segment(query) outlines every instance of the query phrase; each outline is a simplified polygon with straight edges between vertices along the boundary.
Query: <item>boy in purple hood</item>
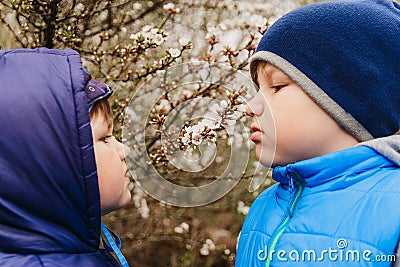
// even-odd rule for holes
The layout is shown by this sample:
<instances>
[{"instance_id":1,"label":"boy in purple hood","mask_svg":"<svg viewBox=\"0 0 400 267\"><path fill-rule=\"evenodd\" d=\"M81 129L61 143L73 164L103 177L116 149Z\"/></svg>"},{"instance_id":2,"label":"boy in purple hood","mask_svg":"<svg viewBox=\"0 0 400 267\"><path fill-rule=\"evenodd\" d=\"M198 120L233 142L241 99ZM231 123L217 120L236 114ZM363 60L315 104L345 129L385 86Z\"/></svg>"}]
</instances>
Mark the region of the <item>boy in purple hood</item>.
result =
<instances>
[{"instance_id":1,"label":"boy in purple hood","mask_svg":"<svg viewBox=\"0 0 400 267\"><path fill-rule=\"evenodd\" d=\"M126 175L127 169L124 159L129 153L129 149L117 141L112 134L113 126L111 109L106 99L113 92L108 86L92 79L90 74L83 68L79 54L73 50L25 49L0 51L0 124L2 129L0 139L0 266L121 266L128 266L119 249L119 238L105 227L101 222L101 216L130 202L129 179ZM105 249L100 249L101 227L107 240L103 239ZM114 258L110 252L116 253Z\"/></svg>"}]
</instances>

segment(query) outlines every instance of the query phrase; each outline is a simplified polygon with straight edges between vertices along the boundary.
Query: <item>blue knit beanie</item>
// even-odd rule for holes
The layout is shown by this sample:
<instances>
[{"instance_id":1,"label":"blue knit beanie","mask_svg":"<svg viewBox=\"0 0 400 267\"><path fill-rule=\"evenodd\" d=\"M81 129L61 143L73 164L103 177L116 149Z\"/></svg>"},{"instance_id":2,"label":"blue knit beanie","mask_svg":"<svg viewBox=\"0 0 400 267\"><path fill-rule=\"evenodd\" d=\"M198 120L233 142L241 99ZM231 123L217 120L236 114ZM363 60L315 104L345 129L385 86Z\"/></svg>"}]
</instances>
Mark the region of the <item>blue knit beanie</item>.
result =
<instances>
[{"instance_id":1,"label":"blue knit beanie","mask_svg":"<svg viewBox=\"0 0 400 267\"><path fill-rule=\"evenodd\" d=\"M290 77L322 108L346 130L361 142L376 138L392 135L399 131L400 127L400 4L389 0L353 0L351 1L323 2L306 6L293 11L280 18L269 28L262 38L250 62L250 70L253 80L257 85L257 62L266 61L277 67Z\"/></svg>"}]
</instances>

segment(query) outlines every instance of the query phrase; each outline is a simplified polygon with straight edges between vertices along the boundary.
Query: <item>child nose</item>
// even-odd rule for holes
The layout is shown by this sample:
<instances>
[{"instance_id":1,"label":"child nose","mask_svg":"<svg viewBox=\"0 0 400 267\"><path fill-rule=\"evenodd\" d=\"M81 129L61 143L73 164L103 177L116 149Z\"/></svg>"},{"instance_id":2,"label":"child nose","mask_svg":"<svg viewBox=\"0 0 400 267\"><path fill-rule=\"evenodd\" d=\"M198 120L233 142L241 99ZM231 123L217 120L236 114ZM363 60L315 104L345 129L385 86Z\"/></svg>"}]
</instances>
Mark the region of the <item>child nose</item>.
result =
<instances>
[{"instance_id":1,"label":"child nose","mask_svg":"<svg viewBox=\"0 0 400 267\"><path fill-rule=\"evenodd\" d=\"M124 144L120 142L118 142L120 147L119 152L121 160L124 160L131 152L130 148Z\"/></svg>"},{"instance_id":2,"label":"child nose","mask_svg":"<svg viewBox=\"0 0 400 267\"><path fill-rule=\"evenodd\" d=\"M247 106L246 104L246 110L245 111L247 115L253 117L254 116L254 112L253 111L248 104Z\"/></svg>"},{"instance_id":3,"label":"child nose","mask_svg":"<svg viewBox=\"0 0 400 267\"><path fill-rule=\"evenodd\" d=\"M253 99L249 101L246 107L246 113L247 115L252 117L254 116L258 116L262 114L263 110L262 103L259 103L261 102L257 100L257 96L253 98Z\"/></svg>"}]
</instances>

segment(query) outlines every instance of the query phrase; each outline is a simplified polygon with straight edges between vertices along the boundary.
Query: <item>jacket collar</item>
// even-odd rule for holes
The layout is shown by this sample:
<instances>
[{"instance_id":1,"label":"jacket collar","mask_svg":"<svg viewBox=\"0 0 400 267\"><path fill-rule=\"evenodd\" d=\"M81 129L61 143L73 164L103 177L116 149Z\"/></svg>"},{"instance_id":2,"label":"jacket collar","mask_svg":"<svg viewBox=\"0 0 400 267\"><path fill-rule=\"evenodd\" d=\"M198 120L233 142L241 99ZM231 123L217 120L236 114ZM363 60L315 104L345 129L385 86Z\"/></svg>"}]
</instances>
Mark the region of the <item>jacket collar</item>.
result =
<instances>
[{"instance_id":1,"label":"jacket collar","mask_svg":"<svg viewBox=\"0 0 400 267\"><path fill-rule=\"evenodd\" d=\"M371 148L364 146L357 146L355 147L334 152L329 154L314 158L298 162L284 166L279 166L274 168L272 176L274 180L284 185L289 184L291 179L299 179L305 181L307 187L314 187L328 182L342 176L346 173L352 173L358 171L384 167L395 166L395 164Z\"/></svg>"}]
</instances>

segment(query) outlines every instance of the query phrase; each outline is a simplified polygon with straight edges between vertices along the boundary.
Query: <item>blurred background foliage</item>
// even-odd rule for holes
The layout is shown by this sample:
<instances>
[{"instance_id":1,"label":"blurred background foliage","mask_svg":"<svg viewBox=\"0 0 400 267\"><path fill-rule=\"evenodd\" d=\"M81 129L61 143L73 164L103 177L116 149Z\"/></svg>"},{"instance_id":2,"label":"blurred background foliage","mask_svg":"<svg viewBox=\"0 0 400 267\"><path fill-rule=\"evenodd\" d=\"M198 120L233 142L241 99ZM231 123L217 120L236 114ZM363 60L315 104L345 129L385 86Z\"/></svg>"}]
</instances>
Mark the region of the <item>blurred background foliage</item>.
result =
<instances>
[{"instance_id":1,"label":"blurred background foliage","mask_svg":"<svg viewBox=\"0 0 400 267\"><path fill-rule=\"evenodd\" d=\"M153 76L179 63L202 61L223 64L246 75L248 58L253 54L260 37L277 18L286 12L314 1L304 0L253 0L249 1L211 0L155 0L149 1L113 0L0 0L0 49L45 47L61 49L70 48L77 50L81 54L84 66L90 70L93 77L110 85L114 91L111 101L115 116L115 129L117 136L121 138L125 110L134 94ZM250 205L257 195L273 182L268 176L260 188L252 193L248 190L251 177L256 166L256 160L252 151L247 169L243 174L237 186L223 198L210 204L194 208L175 207L158 201L150 197L138 186L132 183L132 204L106 216L102 219L120 235L123 241L123 252L131 266L234 266L236 240ZM206 87L181 96L178 101L207 96L217 98L226 97L225 91ZM152 118L168 114L174 103L160 99L151 114ZM190 179L201 179L198 174L185 174L183 184L193 184ZM159 172L169 172L167 164L158 164ZM229 159L229 155L221 161L214 163L216 169ZM154 141L147 150L156 150ZM171 179L177 176L170 172Z\"/></svg>"}]
</instances>

